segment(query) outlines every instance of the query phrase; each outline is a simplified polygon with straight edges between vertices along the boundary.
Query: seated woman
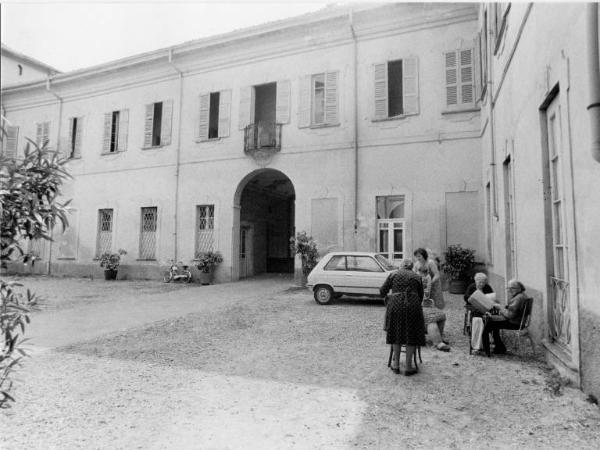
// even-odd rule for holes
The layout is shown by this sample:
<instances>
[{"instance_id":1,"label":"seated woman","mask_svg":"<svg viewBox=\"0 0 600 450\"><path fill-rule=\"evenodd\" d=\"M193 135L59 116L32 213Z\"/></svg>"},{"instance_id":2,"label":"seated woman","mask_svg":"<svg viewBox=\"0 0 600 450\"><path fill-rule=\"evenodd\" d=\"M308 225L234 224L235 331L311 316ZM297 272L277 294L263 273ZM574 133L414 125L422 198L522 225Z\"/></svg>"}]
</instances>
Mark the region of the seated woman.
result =
<instances>
[{"instance_id":1,"label":"seated woman","mask_svg":"<svg viewBox=\"0 0 600 450\"><path fill-rule=\"evenodd\" d=\"M402 262L399 270L391 273L386 280L380 290L381 297L386 297L391 288L392 294L388 298L386 305L385 325L386 335L386 343L392 345L393 352L391 368L396 373L400 373L399 364L401 346L406 344L406 366L404 375L409 376L417 373L417 369L412 365L413 357L417 346L425 346L425 331L423 314L421 306L421 300L423 296L423 288L419 276L414 273Z\"/></svg>"},{"instance_id":2,"label":"seated woman","mask_svg":"<svg viewBox=\"0 0 600 450\"><path fill-rule=\"evenodd\" d=\"M441 310L435 307L434 302L430 295L432 282L430 273L427 266L421 265L416 272L421 276L424 294L422 305L425 323L427 330L427 334L432 341L436 349L447 352L450 351L450 347L443 339L443 335L446 319L446 314ZM413 267L406 267L409 269Z\"/></svg>"},{"instance_id":3,"label":"seated woman","mask_svg":"<svg viewBox=\"0 0 600 450\"><path fill-rule=\"evenodd\" d=\"M490 350L489 333L492 333L494 341L494 348L493 353L498 354L502 354L506 353L506 348L500 337L499 330L504 329L519 329L525 301L530 297L525 292L525 288L523 284L517 280L513 279L508 282L508 289L511 296L506 307L498 307L499 315L486 313L487 321L483 332L482 341L484 349L489 356Z\"/></svg>"},{"instance_id":4,"label":"seated woman","mask_svg":"<svg viewBox=\"0 0 600 450\"><path fill-rule=\"evenodd\" d=\"M465 303L468 303L468 300L473 293L477 290L479 290L485 294L489 294L494 292L490 285L488 283L488 279L486 273L479 272L474 275L474 282L468 286L464 295L464 299Z\"/></svg>"}]
</instances>

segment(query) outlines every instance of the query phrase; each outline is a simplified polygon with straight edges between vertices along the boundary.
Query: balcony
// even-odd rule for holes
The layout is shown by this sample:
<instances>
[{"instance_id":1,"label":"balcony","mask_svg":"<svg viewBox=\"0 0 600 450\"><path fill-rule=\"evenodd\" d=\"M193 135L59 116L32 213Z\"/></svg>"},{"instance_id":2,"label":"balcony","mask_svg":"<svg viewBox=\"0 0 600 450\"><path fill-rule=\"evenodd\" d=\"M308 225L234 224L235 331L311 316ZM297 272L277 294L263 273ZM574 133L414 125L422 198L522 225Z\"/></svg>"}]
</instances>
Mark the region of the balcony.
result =
<instances>
[{"instance_id":1,"label":"balcony","mask_svg":"<svg viewBox=\"0 0 600 450\"><path fill-rule=\"evenodd\" d=\"M247 154L252 156L256 153L275 153L281 151L281 131L283 125L271 122L258 122L258 123L247 125L244 130L244 152Z\"/></svg>"}]
</instances>

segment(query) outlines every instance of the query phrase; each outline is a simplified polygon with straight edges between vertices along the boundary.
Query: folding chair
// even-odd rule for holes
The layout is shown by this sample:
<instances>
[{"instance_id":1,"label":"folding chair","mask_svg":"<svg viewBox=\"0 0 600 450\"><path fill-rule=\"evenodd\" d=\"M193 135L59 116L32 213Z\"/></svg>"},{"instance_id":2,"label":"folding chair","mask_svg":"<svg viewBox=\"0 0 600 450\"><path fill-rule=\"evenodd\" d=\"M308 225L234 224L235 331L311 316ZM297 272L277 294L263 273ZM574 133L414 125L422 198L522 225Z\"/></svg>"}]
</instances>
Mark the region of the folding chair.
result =
<instances>
[{"instance_id":1,"label":"folding chair","mask_svg":"<svg viewBox=\"0 0 600 450\"><path fill-rule=\"evenodd\" d=\"M518 351L519 349L519 345L520 339L524 337L529 339L532 348L532 352L535 356L535 346L532 338L530 334L528 329L530 322L533 302L533 298L529 298L525 300L525 301L521 318L519 329L513 330L509 330L505 329L501 330L503 338L504 338L505 333L512 333L516 336L515 343L516 341L515 350Z\"/></svg>"},{"instance_id":2,"label":"folding chair","mask_svg":"<svg viewBox=\"0 0 600 450\"><path fill-rule=\"evenodd\" d=\"M463 335L468 336L472 335L471 334L471 328L472 312L473 310L471 306L467 304L465 304L464 320L463 327Z\"/></svg>"}]
</instances>

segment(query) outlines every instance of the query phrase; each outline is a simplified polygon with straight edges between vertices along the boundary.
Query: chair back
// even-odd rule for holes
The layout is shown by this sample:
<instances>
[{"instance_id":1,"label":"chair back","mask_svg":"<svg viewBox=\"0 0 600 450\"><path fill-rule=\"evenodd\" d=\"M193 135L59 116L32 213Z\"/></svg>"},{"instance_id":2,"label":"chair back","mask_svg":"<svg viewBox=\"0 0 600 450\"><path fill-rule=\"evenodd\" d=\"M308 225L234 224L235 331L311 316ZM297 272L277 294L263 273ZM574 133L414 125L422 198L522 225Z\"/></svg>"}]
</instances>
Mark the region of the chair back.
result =
<instances>
[{"instance_id":1,"label":"chair back","mask_svg":"<svg viewBox=\"0 0 600 450\"><path fill-rule=\"evenodd\" d=\"M531 314L533 301L533 298L529 297L529 298L525 299L519 330L523 330L528 328L530 321Z\"/></svg>"}]
</instances>

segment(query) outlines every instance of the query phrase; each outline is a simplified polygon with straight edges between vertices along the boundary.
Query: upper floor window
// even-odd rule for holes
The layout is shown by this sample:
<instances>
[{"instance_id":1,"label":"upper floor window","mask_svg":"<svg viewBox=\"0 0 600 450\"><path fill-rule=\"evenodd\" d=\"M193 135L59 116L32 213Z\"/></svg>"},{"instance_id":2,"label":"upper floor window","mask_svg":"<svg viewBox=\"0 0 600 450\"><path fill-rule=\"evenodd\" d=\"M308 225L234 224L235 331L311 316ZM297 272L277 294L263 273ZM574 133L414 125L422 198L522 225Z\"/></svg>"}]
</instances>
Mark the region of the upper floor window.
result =
<instances>
[{"instance_id":1,"label":"upper floor window","mask_svg":"<svg viewBox=\"0 0 600 450\"><path fill-rule=\"evenodd\" d=\"M410 57L374 64L374 120L380 120L414 114L418 114L419 110L418 85L418 61L416 57Z\"/></svg>"},{"instance_id":2,"label":"upper floor window","mask_svg":"<svg viewBox=\"0 0 600 450\"><path fill-rule=\"evenodd\" d=\"M225 91L221 91L203 94L200 95L200 108L198 138L201 141L229 136L230 128L231 91L230 89Z\"/></svg>"},{"instance_id":3,"label":"upper floor window","mask_svg":"<svg viewBox=\"0 0 600 450\"><path fill-rule=\"evenodd\" d=\"M5 157L11 158L15 158L17 154L18 143L18 139L19 127L15 126L6 126L6 139L2 139L3 147L3 153Z\"/></svg>"},{"instance_id":4,"label":"upper floor window","mask_svg":"<svg viewBox=\"0 0 600 450\"><path fill-rule=\"evenodd\" d=\"M127 109L116 111L105 113L104 118L103 146L102 153L104 154L113 153L125 151L127 146L128 128L128 121L129 113Z\"/></svg>"},{"instance_id":5,"label":"upper floor window","mask_svg":"<svg viewBox=\"0 0 600 450\"><path fill-rule=\"evenodd\" d=\"M73 117L69 119L69 129L68 152L69 158L81 158L81 147L82 133L83 117Z\"/></svg>"},{"instance_id":6,"label":"upper floor window","mask_svg":"<svg viewBox=\"0 0 600 450\"><path fill-rule=\"evenodd\" d=\"M304 76L300 79L299 96L299 108L298 112L299 122L299 127L302 128L313 126L327 126L339 124L339 101L338 84L339 72L335 71Z\"/></svg>"},{"instance_id":7,"label":"upper floor window","mask_svg":"<svg viewBox=\"0 0 600 450\"><path fill-rule=\"evenodd\" d=\"M455 109L467 106L474 106L475 98L475 86L473 56L473 49L464 49L445 53L445 71L446 93L446 106L451 109Z\"/></svg>"},{"instance_id":8,"label":"upper floor window","mask_svg":"<svg viewBox=\"0 0 600 450\"><path fill-rule=\"evenodd\" d=\"M18 70L18 75L21 76L22 76L23 72L23 66L21 64L17 64Z\"/></svg>"},{"instance_id":9,"label":"upper floor window","mask_svg":"<svg viewBox=\"0 0 600 450\"><path fill-rule=\"evenodd\" d=\"M36 143L38 147L43 147L49 144L49 139L50 121L45 121L47 122L42 122L36 123Z\"/></svg>"},{"instance_id":10,"label":"upper floor window","mask_svg":"<svg viewBox=\"0 0 600 450\"><path fill-rule=\"evenodd\" d=\"M171 99L166 101L153 103L146 105L145 118L144 139L143 148L147 148L170 145L171 143L171 129L173 102Z\"/></svg>"}]
</instances>

